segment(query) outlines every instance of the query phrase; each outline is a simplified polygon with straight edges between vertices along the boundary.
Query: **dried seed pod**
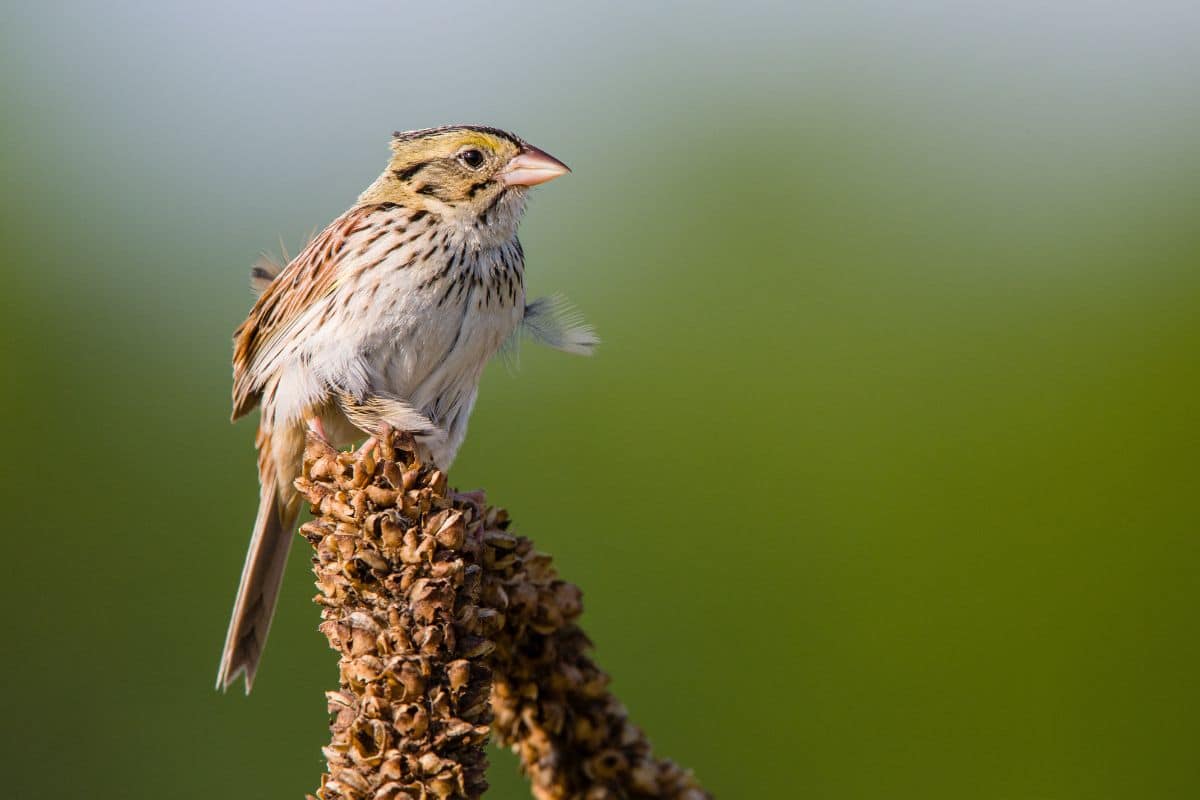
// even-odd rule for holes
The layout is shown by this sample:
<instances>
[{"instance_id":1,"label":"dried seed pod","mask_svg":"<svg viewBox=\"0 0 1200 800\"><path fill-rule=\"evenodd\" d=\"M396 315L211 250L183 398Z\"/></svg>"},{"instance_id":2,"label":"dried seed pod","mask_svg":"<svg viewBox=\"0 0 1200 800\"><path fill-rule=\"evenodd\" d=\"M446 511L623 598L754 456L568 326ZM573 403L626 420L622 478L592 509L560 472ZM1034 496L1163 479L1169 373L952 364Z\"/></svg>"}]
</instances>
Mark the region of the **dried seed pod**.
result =
<instances>
[{"instance_id":1,"label":"dried seed pod","mask_svg":"<svg viewBox=\"0 0 1200 800\"><path fill-rule=\"evenodd\" d=\"M456 549L463 546L465 535L464 515L458 511L440 512L447 515L441 522L434 535L439 544L445 548Z\"/></svg>"},{"instance_id":2,"label":"dried seed pod","mask_svg":"<svg viewBox=\"0 0 1200 800\"><path fill-rule=\"evenodd\" d=\"M381 486L376 484L372 484L365 487L366 496L372 504L378 507L390 507L394 504L399 493L397 489Z\"/></svg>"},{"instance_id":3,"label":"dried seed pod","mask_svg":"<svg viewBox=\"0 0 1200 800\"><path fill-rule=\"evenodd\" d=\"M465 687L470 675L470 661L466 659L458 659L449 663L446 667L449 685L453 691L457 692Z\"/></svg>"}]
</instances>

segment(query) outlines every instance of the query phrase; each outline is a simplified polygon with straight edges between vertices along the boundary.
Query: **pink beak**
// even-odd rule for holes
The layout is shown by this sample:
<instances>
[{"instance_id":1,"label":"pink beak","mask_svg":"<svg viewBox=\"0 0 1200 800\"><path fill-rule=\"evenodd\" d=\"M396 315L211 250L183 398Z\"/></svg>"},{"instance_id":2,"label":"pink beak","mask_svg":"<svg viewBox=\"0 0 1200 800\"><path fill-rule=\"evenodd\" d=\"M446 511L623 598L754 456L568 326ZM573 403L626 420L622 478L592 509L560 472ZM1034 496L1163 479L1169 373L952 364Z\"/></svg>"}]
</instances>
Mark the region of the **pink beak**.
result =
<instances>
[{"instance_id":1,"label":"pink beak","mask_svg":"<svg viewBox=\"0 0 1200 800\"><path fill-rule=\"evenodd\" d=\"M509 161L501 173L501 178L506 186L532 186L547 182L570 171L568 167L559 160L539 149L530 145L525 145L520 153Z\"/></svg>"}]
</instances>

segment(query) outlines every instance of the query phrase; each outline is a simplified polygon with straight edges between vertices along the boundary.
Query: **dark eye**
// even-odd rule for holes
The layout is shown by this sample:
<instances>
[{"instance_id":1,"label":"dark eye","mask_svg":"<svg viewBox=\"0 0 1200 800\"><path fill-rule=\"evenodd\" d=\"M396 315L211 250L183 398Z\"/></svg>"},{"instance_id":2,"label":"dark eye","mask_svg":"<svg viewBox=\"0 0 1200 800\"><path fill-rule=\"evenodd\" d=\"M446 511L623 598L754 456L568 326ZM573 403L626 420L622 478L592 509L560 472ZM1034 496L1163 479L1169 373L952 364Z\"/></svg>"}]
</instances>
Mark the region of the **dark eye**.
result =
<instances>
[{"instance_id":1,"label":"dark eye","mask_svg":"<svg viewBox=\"0 0 1200 800\"><path fill-rule=\"evenodd\" d=\"M472 169L478 169L484 162L484 157L480 150L476 149L468 149L459 154L459 159L468 167Z\"/></svg>"}]
</instances>

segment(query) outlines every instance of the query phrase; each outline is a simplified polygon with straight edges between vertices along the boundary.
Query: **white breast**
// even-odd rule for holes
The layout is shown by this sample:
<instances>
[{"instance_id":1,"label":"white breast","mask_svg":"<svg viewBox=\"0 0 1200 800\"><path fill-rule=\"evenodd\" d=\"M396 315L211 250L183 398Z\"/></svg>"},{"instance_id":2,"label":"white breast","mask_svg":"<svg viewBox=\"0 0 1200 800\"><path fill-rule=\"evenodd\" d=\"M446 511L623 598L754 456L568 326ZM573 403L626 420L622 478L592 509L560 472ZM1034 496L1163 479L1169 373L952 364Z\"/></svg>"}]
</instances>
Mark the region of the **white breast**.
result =
<instances>
[{"instance_id":1,"label":"white breast","mask_svg":"<svg viewBox=\"0 0 1200 800\"><path fill-rule=\"evenodd\" d=\"M497 248L480 251L474 259L467 262L453 278L448 276L431 287L433 310L426 313L425 324L404 324L396 328L397 335L370 356L374 374L379 377L376 386L404 398L446 432L446 440L433 455L439 466L448 467L462 442L484 368L519 325L525 302L519 246L514 241Z\"/></svg>"}]
</instances>

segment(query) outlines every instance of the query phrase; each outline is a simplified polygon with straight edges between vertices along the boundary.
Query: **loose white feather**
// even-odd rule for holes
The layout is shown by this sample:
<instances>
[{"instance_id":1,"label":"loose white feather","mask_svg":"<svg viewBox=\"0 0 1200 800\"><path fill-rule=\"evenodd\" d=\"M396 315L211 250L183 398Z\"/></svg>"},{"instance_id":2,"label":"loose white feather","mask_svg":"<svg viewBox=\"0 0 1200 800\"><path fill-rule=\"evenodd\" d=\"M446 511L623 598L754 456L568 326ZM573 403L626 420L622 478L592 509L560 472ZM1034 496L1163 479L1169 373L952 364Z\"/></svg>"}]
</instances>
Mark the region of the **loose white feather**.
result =
<instances>
[{"instance_id":1,"label":"loose white feather","mask_svg":"<svg viewBox=\"0 0 1200 800\"><path fill-rule=\"evenodd\" d=\"M537 298L526 304L520 329L529 335L534 341L557 350L577 355L591 356L600 341L595 331L584 319L581 313L562 294Z\"/></svg>"}]
</instances>

